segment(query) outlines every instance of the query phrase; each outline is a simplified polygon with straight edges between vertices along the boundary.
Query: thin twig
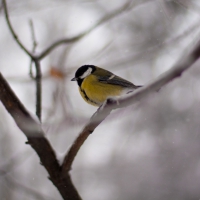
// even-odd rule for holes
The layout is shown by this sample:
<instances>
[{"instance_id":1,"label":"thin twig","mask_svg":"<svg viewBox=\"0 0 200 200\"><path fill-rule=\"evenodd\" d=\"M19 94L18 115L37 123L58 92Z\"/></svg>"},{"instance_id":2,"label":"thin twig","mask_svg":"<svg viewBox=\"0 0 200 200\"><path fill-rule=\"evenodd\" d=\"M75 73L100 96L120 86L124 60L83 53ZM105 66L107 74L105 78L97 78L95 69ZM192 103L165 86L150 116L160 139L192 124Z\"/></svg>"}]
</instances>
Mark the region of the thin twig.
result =
<instances>
[{"instance_id":1,"label":"thin twig","mask_svg":"<svg viewBox=\"0 0 200 200\"><path fill-rule=\"evenodd\" d=\"M29 23L31 32L31 36L33 44L32 49L32 54L34 54L38 44L37 43L35 35L34 25L32 20L30 18ZM32 68L33 60L31 57L30 66L29 74L32 79L35 79L35 76L34 78Z\"/></svg>"},{"instance_id":2,"label":"thin twig","mask_svg":"<svg viewBox=\"0 0 200 200\"><path fill-rule=\"evenodd\" d=\"M7 7L6 0L3 0L3 4L5 13L6 21L11 32L15 40L22 49L30 56L31 60L35 63L36 71L36 75L35 79L36 83L36 114L41 122L41 107L42 101L41 103L42 97L41 99L42 93L41 80L42 76L41 73L41 69L39 59L35 57L33 53L29 52L21 42L15 32L13 28L9 19L9 16ZM33 51L36 47L36 44L38 43L34 42L34 44ZM33 32L33 40L35 41L35 37Z\"/></svg>"},{"instance_id":3,"label":"thin twig","mask_svg":"<svg viewBox=\"0 0 200 200\"><path fill-rule=\"evenodd\" d=\"M32 62L34 62L36 70L36 76L34 77L36 85L36 113L41 123L42 111L42 81L42 77L41 68L40 64L39 59L31 58L30 72L30 76L33 77L32 70ZM33 45L32 51L33 55L37 46L36 38L35 35L34 28L32 20L30 20L31 33L32 37Z\"/></svg>"},{"instance_id":4,"label":"thin twig","mask_svg":"<svg viewBox=\"0 0 200 200\"><path fill-rule=\"evenodd\" d=\"M42 80L42 76L40 63L37 59L35 60L34 61L36 69L36 75L35 79L36 87L36 114L41 122L42 112L42 82L41 84Z\"/></svg>"},{"instance_id":5,"label":"thin twig","mask_svg":"<svg viewBox=\"0 0 200 200\"><path fill-rule=\"evenodd\" d=\"M31 52L27 49L26 48L22 43L15 32L10 22L9 17L7 6L6 0L2 0L3 5L5 14L6 20L7 23L11 33L15 40L22 49L33 59L34 57Z\"/></svg>"},{"instance_id":6,"label":"thin twig","mask_svg":"<svg viewBox=\"0 0 200 200\"><path fill-rule=\"evenodd\" d=\"M88 123L83 129L72 145L65 157L63 162L62 169L63 174L66 174L71 168L73 162L79 150L84 142L87 138L95 129L110 113L113 109L115 109L125 107L133 104L137 102L145 97L151 93L157 91L162 87L181 75L182 73L194 64L194 63L200 56L200 40L198 43L190 54L188 54L188 51L183 53L183 55L180 59L175 66L162 75L157 78L158 79L154 81L146 86L143 87L130 94L125 97L118 98L117 100L112 99L108 99L97 111L92 117Z\"/></svg>"},{"instance_id":7,"label":"thin twig","mask_svg":"<svg viewBox=\"0 0 200 200\"><path fill-rule=\"evenodd\" d=\"M112 19L127 10L142 4L141 2L139 3L134 3L131 1L127 1L123 6L116 10L103 17L92 26L88 29L82 33L76 36L69 38L67 38L61 39L55 42L48 47L40 53L37 57L39 60L43 59L46 55L50 53L53 49L62 44L66 44L73 43L78 41L87 35L91 32L96 28L106 22ZM147 1L149 2L151 0Z\"/></svg>"},{"instance_id":8,"label":"thin twig","mask_svg":"<svg viewBox=\"0 0 200 200\"><path fill-rule=\"evenodd\" d=\"M36 38L35 33L34 26L33 22L30 18L29 23L31 31L31 37L33 42L32 53L35 53L36 48L38 44L36 40Z\"/></svg>"}]
</instances>

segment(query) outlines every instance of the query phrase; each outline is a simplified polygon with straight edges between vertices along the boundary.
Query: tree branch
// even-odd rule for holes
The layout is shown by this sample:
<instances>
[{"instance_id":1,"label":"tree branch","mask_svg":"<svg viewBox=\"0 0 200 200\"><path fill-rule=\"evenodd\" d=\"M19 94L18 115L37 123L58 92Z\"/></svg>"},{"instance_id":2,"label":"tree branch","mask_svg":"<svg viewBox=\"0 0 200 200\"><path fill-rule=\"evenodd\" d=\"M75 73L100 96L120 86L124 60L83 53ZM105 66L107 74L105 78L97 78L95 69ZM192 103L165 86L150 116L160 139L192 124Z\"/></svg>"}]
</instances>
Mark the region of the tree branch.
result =
<instances>
[{"instance_id":1,"label":"tree branch","mask_svg":"<svg viewBox=\"0 0 200 200\"><path fill-rule=\"evenodd\" d=\"M42 77L40 64L39 59L36 58L33 53L29 52L22 43L19 39L14 30L9 19L9 17L6 0L2 0L4 8L6 20L7 23L10 31L15 40L18 44L25 52L29 57L30 55L31 60L34 61L36 69L36 75L35 79L36 85L36 114L41 122L41 114L42 94L41 79ZM36 43L34 40L33 50L33 52L36 47ZM35 37L33 32L33 38L35 41Z\"/></svg>"},{"instance_id":2,"label":"tree branch","mask_svg":"<svg viewBox=\"0 0 200 200\"><path fill-rule=\"evenodd\" d=\"M30 18L29 22L31 33L32 40L33 44L32 49L32 54L34 54L37 46L38 45L36 40L34 28L33 22ZM32 79L35 79L34 75L33 77L32 64L33 64L33 60L31 57L30 63L30 67L29 74Z\"/></svg>"},{"instance_id":3,"label":"tree branch","mask_svg":"<svg viewBox=\"0 0 200 200\"><path fill-rule=\"evenodd\" d=\"M36 59L37 60L33 60L35 64L36 70L36 75L35 79L36 87L36 114L41 122L42 112L42 82L41 84L42 80L42 76L40 62Z\"/></svg>"},{"instance_id":4,"label":"tree branch","mask_svg":"<svg viewBox=\"0 0 200 200\"><path fill-rule=\"evenodd\" d=\"M6 19L6 21L8 25L10 31L15 40L22 49L32 58L34 58L34 57L31 52L27 49L26 48L22 43L15 32L10 22L8 12L6 0L2 0L3 5Z\"/></svg>"},{"instance_id":5,"label":"tree branch","mask_svg":"<svg viewBox=\"0 0 200 200\"><path fill-rule=\"evenodd\" d=\"M53 50L53 49L62 44L66 44L73 43L78 41L87 35L91 32L96 28L106 22L112 19L118 15L122 13L127 10L142 4L141 2L136 3L134 2L133 4L132 0L127 2L123 5L123 6L116 10L103 17L87 30L80 34L76 36L69 38L67 38L61 39L55 42L48 47L37 56L37 57L40 61L42 59Z\"/></svg>"},{"instance_id":6,"label":"tree branch","mask_svg":"<svg viewBox=\"0 0 200 200\"><path fill-rule=\"evenodd\" d=\"M11 32L14 38L20 47L30 56L31 60L35 63L36 71L36 75L35 79L36 85L36 114L41 122L42 109L41 111L42 97L42 90L41 81L42 77L40 63L39 61L45 57L47 55L55 48L59 45L63 44L76 42L85 36L97 27L102 24L113 18L124 11L133 7L133 6L132 1L130 1L126 2L123 6L109 14L105 16L101 19L95 24L94 25L84 32L74 37L59 40L51 45L39 55L37 56L33 55L37 44L35 40L35 37L32 24L31 22L32 31L32 35L34 42L33 49L33 53L29 52L22 43L19 39L14 30L10 22L9 17L6 1L7 0L3 0L3 4L5 12L6 21ZM30 71L31 73L31 69L30 67Z\"/></svg>"},{"instance_id":7,"label":"tree branch","mask_svg":"<svg viewBox=\"0 0 200 200\"><path fill-rule=\"evenodd\" d=\"M62 196L66 200L82 200L72 183L71 178L68 173L63 178L55 153L47 139L44 137L44 133L40 125L37 121L33 119L29 113L17 97L8 84L0 72L0 99L2 103L6 109L11 115L15 121L20 130L24 133L28 140L27 144L30 144L33 149L35 150L39 157L41 162L44 166L48 172L50 177L49 178L52 182L57 188Z\"/></svg>"},{"instance_id":8,"label":"tree branch","mask_svg":"<svg viewBox=\"0 0 200 200\"><path fill-rule=\"evenodd\" d=\"M63 174L66 174L71 168L73 162L79 150L84 142L87 138L95 129L110 113L113 109L115 109L125 107L133 104L137 102L153 92L157 91L162 87L181 75L184 71L191 67L194 63L200 56L200 40L198 43L189 54L188 51L183 53L183 56L181 56L180 60L176 63L174 67L173 67L165 73L157 78L158 79L149 84L124 97L122 97L115 99L107 99L105 103L101 106L91 118L87 125L85 126L79 135L76 139L66 155L63 162L62 169Z\"/></svg>"}]
</instances>

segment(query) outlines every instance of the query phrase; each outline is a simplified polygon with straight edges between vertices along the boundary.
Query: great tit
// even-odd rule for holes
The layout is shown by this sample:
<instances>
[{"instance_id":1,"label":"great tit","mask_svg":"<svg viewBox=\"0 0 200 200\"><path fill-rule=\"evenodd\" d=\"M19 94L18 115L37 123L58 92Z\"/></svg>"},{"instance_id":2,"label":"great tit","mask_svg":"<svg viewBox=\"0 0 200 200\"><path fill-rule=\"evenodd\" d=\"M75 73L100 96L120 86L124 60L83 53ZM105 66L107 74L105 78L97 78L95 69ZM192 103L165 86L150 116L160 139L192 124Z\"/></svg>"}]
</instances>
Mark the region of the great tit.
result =
<instances>
[{"instance_id":1,"label":"great tit","mask_svg":"<svg viewBox=\"0 0 200 200\"><path fill-rule=\"evenodd\" d=\"M117 76L111 72L102 68L92 65L85 65L83 66L82 66L76 71L75 76L71 81L77 81L77 83L79 87L79 91L83 99L88 103L94 106L98 106L102 105L105 100L109 98L115 97L130 93L136 89L142 86L136 86L132 83L118 76Z\"/></svg>"}]
</instances>

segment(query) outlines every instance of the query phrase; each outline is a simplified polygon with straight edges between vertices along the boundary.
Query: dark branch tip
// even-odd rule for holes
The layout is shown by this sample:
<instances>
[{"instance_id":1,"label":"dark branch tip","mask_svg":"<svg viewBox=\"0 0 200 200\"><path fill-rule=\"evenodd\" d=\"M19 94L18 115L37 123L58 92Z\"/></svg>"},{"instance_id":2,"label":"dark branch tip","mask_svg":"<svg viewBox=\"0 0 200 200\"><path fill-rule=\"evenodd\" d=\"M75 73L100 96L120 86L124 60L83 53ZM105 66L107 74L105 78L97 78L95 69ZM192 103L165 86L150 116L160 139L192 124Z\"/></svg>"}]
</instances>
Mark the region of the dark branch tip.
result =
<instances>
[{"instance_id":1,"label":"dark branch tip","mask_svg":"<svg viewBox=\"0 0 200 200\"><path fill-rule=\"evenodd\" d=\"M88 130L89 133L92 134L94 130Z\"/></svg>"}]
</instances>

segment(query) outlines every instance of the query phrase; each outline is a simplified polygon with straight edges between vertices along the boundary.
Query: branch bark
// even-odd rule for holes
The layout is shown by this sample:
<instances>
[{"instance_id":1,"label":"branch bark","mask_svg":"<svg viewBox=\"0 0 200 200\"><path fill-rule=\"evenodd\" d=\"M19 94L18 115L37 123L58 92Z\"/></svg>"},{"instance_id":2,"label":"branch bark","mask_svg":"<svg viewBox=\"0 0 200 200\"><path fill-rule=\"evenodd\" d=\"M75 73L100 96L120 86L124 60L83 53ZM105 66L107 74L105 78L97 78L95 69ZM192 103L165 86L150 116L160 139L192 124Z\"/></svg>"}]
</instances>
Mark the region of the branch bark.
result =
<instances>
[{"instance_id":1,"label":"branch bark","mask_svg":"<svg viewBox=\"0 0 200 200\"><path fill-rule=\"evenodd\" d=\"M200 56L200 39L197 44L190 49L184 52L180 59L175 65L175 66L159 77L156 80L149 84L124 97L122 97L115 99L107 99L106 101L97 111L91 118L87 125L85 126L76 139L69 150L64 159L62 167L62 173L65 174L70 170L73 162L79 150L85 141L88 137L103 120L110 114L112 110L119 108L122 108L133 104L144 98L148 95L158 90L176 78L181 76L182 73L193 65L197 60Z\"/></svg>"},{"instance_id":2,"label":"branch bark","mask_svg":"<svg viewBox=\"0 0 200 200\"><path fill-rule=\"evenodd\" d=\"M44 137L44 133L39 122L32 118L32 117L20 101L12 90L7 82L0 72L0 99L2 103L6 109L8 111L15 121L20 130L24 133L28 140L27 144L30 144L33 149L35 150L39 157L42 165L44 166L49 174L49 178L52 182L57 188L62 196L66 200L81 200L81 199L72 182L69 174L63 176L61 172L61 168L56 158L55 153L47 139Z\"/></svg>"}]
</instances>

